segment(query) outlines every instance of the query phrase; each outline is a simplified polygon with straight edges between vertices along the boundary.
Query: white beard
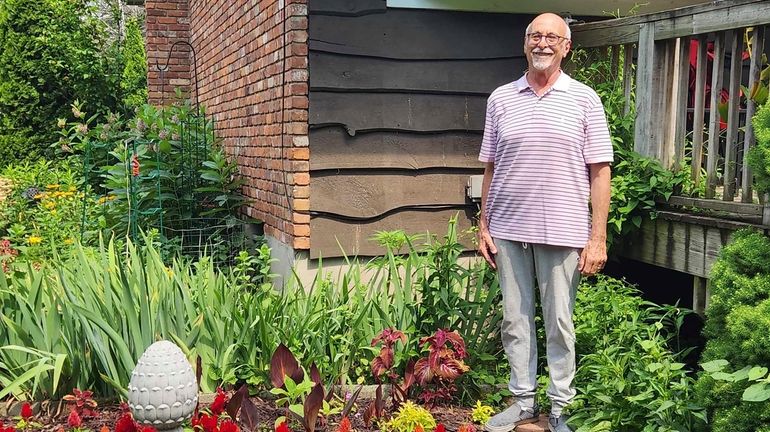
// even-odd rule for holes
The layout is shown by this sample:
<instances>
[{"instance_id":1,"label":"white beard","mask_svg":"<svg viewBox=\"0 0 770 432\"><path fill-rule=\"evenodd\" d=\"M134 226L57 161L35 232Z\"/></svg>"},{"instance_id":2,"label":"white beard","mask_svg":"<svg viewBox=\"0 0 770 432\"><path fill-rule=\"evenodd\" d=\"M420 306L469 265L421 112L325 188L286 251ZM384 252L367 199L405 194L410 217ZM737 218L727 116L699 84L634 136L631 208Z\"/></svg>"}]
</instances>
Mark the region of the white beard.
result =
<instances>
[{"instance_id":1,"label":"white beard","mask_svg":"<svg viewBox=\"0 0 770 432\"><path fill-rule=\"evenodd\" d=\"M532 56L532 67L539 71L544 71L548 69L552 62L553 58L552 56L544 57L540 57L534 54Z\"/></svg>"}]
</instances>

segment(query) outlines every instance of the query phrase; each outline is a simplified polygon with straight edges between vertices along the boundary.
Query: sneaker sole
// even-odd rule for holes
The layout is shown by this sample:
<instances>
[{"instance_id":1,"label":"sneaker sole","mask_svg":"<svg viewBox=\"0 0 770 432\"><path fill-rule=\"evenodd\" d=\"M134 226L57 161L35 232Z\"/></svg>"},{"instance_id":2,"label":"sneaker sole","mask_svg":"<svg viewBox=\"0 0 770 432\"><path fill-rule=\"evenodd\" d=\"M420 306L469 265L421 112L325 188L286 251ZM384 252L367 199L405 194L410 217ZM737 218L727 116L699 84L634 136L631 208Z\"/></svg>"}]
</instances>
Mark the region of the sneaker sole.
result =
<instances>
[{"instance_id":1,"label":"sneaker sole","mask_svg":"<svg viewBox=\"0 0 770 432\"><path fill-rule=\"evenodd\" d=\"M518 421L511 425L497 427L493 426L485 425L484 428L487 432L509 432L515 430L515 428L522 425L527 424L535 423L539 421L539 415L534 417Z\"/></svg>"}]
</instances>

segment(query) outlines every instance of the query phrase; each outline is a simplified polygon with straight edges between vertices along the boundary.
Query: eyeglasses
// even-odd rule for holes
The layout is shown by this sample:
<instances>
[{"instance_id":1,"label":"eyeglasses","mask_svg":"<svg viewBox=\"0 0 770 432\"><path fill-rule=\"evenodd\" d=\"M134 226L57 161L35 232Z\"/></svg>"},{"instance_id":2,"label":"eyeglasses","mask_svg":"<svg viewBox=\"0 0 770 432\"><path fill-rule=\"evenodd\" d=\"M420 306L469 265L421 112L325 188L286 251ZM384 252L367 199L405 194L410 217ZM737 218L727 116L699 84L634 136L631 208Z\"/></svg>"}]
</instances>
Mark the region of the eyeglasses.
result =
<instances>
[{"instance_id":1,"label":"eyeglasses","mask_svg":"<svg viewBox=\"0 0 770 432\"><path fill-rule=\"evenodd\" d=\"M551 33L544 35L540 33L527 33L526 35L533 44L539 44L543 38L544 38L548 46L553 46L557 44L562 40L568 40L568 38L564 37Z\"/></svg>"}]
</instances>

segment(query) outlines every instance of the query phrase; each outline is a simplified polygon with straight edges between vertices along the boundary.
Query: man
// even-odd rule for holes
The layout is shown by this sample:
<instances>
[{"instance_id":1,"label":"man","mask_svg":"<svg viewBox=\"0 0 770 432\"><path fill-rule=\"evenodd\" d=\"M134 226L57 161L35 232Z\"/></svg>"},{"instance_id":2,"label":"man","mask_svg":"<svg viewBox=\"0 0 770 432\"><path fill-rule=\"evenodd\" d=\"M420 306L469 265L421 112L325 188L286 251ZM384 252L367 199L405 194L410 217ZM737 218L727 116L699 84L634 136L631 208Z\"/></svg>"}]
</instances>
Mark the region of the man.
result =
<instances>
[{"instance_id":1,"label":"man","mask_svg":"<svg viewBox=\"0 0 770 432\"><path fill-rule=\"evenodd\" d=\"M538 421L539 412L534 399L536 389L537 347L534 321L536 284L539 290L547 339L547 359L551 381L547 393L552 403L548 430L555 432L571 431L561 410L574 399L575 339L572 316L577 286L581 275L591 275L601 270L606 262L606 227L610 196L610 163L614 155L601 100L592 89L570 78L560 69L561 61L571 48L570 31L566 22L557 15L548 13L537 16L527 27L524 48L529 67L524 76L495 90L488 99L485 129L479 160L486 163L482 187L482 210L479 229L479 251L491 266L497 269L503 294L502 342L511 366L510 388L516 403L490 420L484 427L491 432L508 432L520 424Z\"/></svg>"}]
</instances>

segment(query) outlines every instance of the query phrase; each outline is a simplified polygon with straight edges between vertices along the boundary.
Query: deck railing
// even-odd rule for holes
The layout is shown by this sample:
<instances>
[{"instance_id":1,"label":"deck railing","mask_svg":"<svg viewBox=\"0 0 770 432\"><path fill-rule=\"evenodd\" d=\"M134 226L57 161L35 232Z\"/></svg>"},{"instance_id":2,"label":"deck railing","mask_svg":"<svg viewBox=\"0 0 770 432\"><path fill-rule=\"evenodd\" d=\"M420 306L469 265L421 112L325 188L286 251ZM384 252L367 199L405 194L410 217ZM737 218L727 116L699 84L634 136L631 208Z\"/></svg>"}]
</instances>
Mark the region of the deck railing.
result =
<instances>
[{"instance_id":1,"label":"deck railing","mask_svg":"<svg viewBox=\"0 0 770 432\"><path fill-rule=\"evenodd\" d=\"M720 207L729 210L733 202L737 213L766 214L757 222L770 226L770 220L763 197L756 197L752 189L752 174L746 158L755 141L751 120L758 106L741 88L751 91L760 79L765 49L766 27L770 22L770 2L759 0L725 0L653 14L572 25L574 47L600 49L611 56L614 65L622 63L622 77L627 104L635 100L636 116L634 149L643 155L656 158L669 168L678 165L687 155L691 161L692 178L696 186L705 181L705 199L729 201ZM699 200L693 204L704 204Z\"/></svg>"}]
</instances>

